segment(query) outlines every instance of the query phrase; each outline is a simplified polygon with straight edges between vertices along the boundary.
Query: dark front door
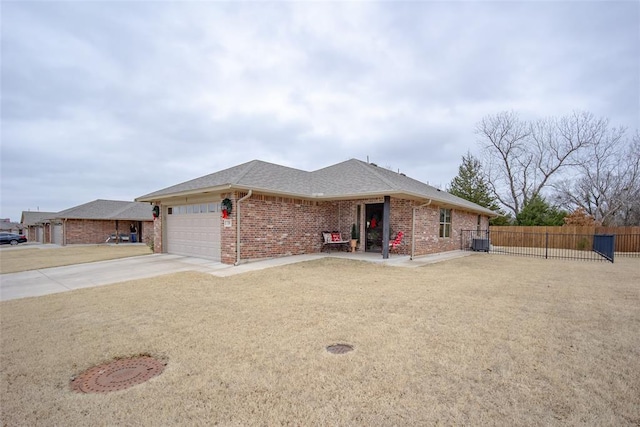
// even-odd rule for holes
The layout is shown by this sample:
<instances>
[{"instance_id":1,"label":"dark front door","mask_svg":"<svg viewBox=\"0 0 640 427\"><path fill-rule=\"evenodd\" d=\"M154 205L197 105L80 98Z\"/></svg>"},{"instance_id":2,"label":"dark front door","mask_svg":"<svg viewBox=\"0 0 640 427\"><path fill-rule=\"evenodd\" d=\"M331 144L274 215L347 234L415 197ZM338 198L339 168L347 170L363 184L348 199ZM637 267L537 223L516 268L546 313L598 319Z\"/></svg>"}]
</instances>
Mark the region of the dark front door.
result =
<instances>
[{"instance_id":1,"label":"dark front door","mask_svg":"<svg viewBox=\"0 0 640 427\"><path fill-rule=\"evenodd\" d=\"M381 252L382 250L383 211L384 205L383 203L378 203L374 204L367 204L365 208L366 227L365 230L366 237L365 242L365 251L372 252Z\"/></svg>"}]
</instances>

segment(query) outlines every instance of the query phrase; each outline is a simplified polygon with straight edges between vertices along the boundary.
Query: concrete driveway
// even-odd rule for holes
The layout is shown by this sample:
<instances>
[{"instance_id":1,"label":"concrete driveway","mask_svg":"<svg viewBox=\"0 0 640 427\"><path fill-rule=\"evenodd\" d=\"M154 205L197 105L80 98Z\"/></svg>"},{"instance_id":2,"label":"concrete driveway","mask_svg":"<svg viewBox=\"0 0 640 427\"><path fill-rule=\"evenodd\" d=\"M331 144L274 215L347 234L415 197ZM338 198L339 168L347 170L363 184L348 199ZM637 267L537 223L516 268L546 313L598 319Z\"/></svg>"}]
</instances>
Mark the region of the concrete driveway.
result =
<instances>
[{"instance_id":1,"label":"concrete driveway","mask_svg":"<svg viewBox=\"0 0 640 427\"><path fill-rule=\"evenodd\" d=\"M32 297L103 285L185 271L198 271L222 277L284 265L327 257L332 257L386 264L391 266L413 268L447 260L471 255L471 252L459 251L453 251L420 257L410 261L408 256L400 255L384 261L380 254L339 252L290 256L246 263L235 266L209 260L168 254L157 254L43 269L0 275L0 301L4 301L27 297Z\"/></svg>"},{"instance_id":2,"label":"concrete driveway","mask_svg":"<svg viewBox=\"0 0 640 427\"><path fill-rule=\"evenodd\" d=\"M43 269L0 275L0 301L37 296L102 285L184 271L200 271L209 273L230 268L230 266L214 261L167 254L155 254L127 258Z\"/></svg>"}]
</instances>

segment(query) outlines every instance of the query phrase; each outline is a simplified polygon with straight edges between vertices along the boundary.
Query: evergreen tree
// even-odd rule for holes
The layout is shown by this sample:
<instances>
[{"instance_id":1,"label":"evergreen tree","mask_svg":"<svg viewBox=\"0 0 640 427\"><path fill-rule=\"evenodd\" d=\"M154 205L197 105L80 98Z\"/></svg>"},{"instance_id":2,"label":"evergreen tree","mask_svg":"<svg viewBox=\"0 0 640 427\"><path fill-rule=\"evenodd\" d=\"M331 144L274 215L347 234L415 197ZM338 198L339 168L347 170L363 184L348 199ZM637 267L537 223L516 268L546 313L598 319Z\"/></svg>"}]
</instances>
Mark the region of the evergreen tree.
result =
<instances>
[{"instance_id":1,"label":"evergreen tree","mask_svg":"<svg viewBox=\"0 0 640 427\"><path fill-rule=\"evenodd\" d=\"M450 194L457 196L489 209L493 210L502 215L505 215L498 204L495 197L491 193L488 183L485 179L480 161L468 152L467 155L462 157L462 164L460 165L458 175L454 177L447 189ZM510 217L506 216L501 216L491 220L491 225L508 225L510 222Z\"/></svg>"},{"instance_id":2,"label":"evergreen tree","mask_svg":"<svg viewBox=\"0 0 640 427\"><path fill-rule=\"evenodd\" d=\"M567 213L549 204L541 195L537 195L527 202L521 211L516 217L516 221L517 225L526 226L559 226L564 225L564 219Z\"/></svg>"}]
</instances>

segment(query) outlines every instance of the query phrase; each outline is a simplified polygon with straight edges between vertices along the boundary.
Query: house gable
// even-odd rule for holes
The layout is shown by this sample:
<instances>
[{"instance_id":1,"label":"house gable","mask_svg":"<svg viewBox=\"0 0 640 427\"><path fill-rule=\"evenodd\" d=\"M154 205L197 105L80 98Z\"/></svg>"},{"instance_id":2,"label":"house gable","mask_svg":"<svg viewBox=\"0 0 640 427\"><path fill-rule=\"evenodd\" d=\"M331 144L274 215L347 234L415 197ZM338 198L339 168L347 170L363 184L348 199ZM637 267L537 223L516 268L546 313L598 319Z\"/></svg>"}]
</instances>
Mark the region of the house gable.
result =
<instances>
[{"instance_id":1,"label":"house gable","mask_svg":"<svg viewBox=\"0 0 640 427\"><path fill-rule=\"evenodd\" d=\"M57 214L54 212L28 211L23 211L21 217L21 223L25 226L31 226L44 223L42 222L48 222L48 220Z\"/></svg>"},{"instance_id":2,"label":"house gable","mask_svg":"<svg viewBox=\"0 0 640 427\"><path fill-rule=\"evenodd\" d=\"M419 200L433 200L445 205L492 216L496 215L493 211L443 191L402 174L355 159L351 159L346 161L311 172L296 169L256 160L160 190L137 198L141 202L154 202L172 197L191 195L206 192L221 192L237 190L252 190L258 192L320 201L361 198L388 195Z\"/></svg>"}]
</instances>

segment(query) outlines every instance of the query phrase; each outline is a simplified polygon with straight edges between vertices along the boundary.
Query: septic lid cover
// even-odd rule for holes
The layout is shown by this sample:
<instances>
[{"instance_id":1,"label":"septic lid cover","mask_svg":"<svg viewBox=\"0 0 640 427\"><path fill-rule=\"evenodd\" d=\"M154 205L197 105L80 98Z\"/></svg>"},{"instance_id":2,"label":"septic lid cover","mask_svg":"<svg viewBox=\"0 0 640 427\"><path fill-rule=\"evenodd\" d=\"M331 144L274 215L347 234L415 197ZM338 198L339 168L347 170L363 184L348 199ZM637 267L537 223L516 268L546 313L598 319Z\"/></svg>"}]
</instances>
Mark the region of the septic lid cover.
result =
<instances>
[{"instance_id":1,"label":"septic lid cover","mask_svg":"<svg viewBox=\"0 0 640 427\"><path fill-rule=\"evenodd\" d=\"M334 344L326 347L327 351L333 354L343 354L349 352L353 350L353 346L352 346L348 344Z\"/></svg>"},{"instance_id":2,"label":"septic lid cover","mask_svg":"<svg viewBox=\"0 0 640 427\"><path fill-rule=\"evenodd\" d=\"M70 385L73 391L84 393L100 393L123 390L147 381L163 372L165 364L149 356L138 356L132 358L120 359L90 368L71 381Z\"/></svg>"}]
</instances>

